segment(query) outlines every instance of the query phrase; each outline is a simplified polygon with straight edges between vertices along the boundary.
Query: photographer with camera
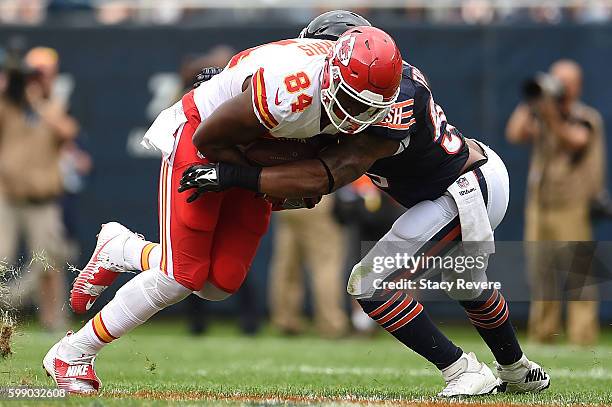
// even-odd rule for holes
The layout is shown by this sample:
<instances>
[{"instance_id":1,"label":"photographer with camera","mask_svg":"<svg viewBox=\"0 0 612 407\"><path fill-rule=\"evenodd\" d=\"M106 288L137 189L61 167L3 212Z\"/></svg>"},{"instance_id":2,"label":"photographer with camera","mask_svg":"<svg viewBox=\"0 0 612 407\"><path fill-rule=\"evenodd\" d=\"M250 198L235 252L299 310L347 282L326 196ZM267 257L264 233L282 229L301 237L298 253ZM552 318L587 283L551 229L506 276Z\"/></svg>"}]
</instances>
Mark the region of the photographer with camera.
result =
<instances>
[{"instance_id":1,"label":"photographer with camera","mask_svg":"<svg viewBox=\"0 0 612 407\"><path fill-rule=\"evenodd\" d=\"M65 300L65 283L62 271L66 261L66 246L62 214L58 200L64 192L60 167L60 156L63 145L75 138L78 132L78 123L67 114L65 106L51 94L57 76L59 59L55 50L41 47L33 48L22 58L19 46L12 46L4 62L5 87L0 97L0 223L2 227L0 238L0 259L9 263L14 263L22 232L27 248L27 254L32 256L32 261L22 268L20 276L10 282L8 300L15 307L22 307L30 297L37 303L42 325L49 330L57 330L65 328L66 319L63 305Z\"/></svg>"},{"instance_id":2,"label":"photographer with camera","mask_svg":"<svg viewBox=\"0 0 612 407\"><path fill-rule=\"evenodd\" d=\"M570 246L563 242L589 241L593 240L590 213L591 202L604 190L605 170L605 152L603 122L599 113L579 100L582 88L582 74L580 66L575 61L561 60L552 64L549 74L540 73L523 85L524 101L518 105L507 123L506 136L510 143L531 143L532 151L527 186L525 236L532 295L529 320L529 337L538 342L552 342L561 331L562 297L567 297L567 336L571 343L585 345L596 343L599 329L597 290L584 282L588 277L588 264L578 267L584 274L578 292L569 293L570 279L576 279L576 266L569 270L561 270L560 259L567 260Z\"/></svg>"}]
</instances>

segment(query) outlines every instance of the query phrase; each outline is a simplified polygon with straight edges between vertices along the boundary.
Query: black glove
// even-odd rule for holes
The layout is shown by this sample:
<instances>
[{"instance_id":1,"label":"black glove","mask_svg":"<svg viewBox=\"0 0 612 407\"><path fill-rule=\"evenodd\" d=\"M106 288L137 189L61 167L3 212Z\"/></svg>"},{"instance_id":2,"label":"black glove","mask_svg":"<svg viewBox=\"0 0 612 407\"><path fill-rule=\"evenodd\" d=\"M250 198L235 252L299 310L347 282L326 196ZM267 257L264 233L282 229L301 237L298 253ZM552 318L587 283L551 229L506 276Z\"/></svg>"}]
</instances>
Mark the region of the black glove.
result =
<instances>
[{"instance_id":1,"label":"black glove","mask_svg":"<svg viewBox=\"0 0 612 407\"><path fill-rule=\"evenodd\" d=\"M193 88L196 88L204 82L208 81L209 80L216 75L222 72L224 68L216 67L204 67L196 76L193 84Z\"/></svg>"},{"instance_id":2,"label":"black glove","mask_svg":"<svg viewBox=\"0 0 612 407\"><path fill-rule=\"evenodd\" d=\"M197 199L201 194L208 191L217 192L222 190L219 180L219 164L202 164L198 165L193 165L183 172L178 191L180 193L192 189L196 189L196 191L188 197L187 202L190 203Z\"/></svg>"},{"instance_id":3,"label":"black glove","mask_svg":"<svg viewBox=\"0 0 612 407\"><path fill-rule=\"evenodd\" d=\"M203 192L217 192L226 190L233 187L239 187L258 192L261 168L235 165L224 163L209 163L192 165L183 172L178 192L183 192L192 189L197 189L186 201L190 203L197 199Z\"/></svg>"}]
</instances>

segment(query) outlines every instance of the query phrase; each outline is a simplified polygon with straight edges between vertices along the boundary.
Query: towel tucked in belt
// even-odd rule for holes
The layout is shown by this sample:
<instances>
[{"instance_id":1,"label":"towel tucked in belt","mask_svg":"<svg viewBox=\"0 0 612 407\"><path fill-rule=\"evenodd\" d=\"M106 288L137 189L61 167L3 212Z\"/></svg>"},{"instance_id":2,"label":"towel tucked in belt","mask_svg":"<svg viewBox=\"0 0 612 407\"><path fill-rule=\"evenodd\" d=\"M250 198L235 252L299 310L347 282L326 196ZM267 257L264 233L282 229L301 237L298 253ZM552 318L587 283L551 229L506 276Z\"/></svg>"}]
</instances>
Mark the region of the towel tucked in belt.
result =
<instances>
[{"instance_id":1,"label":"towel tucked in belt","mask_svg":"<svg viewBox=\"0 0 612 407\"><path fill-rule=\"evenodd\" d=\"M176 131L188 120L183 111L182 101L179 101L161 112L144 135L141 145L148 149L155 148L159 149L162 153L164 158L168 158L174 150L175 136Z\"/></svg>"},{"instance_id":2,"label":"towel tucked in belt","mask_svg":"<svg viewBox=\"0 0 612 407\"><path fill-rule=\"evenodd\" d=\"M471 171L460 176L448 189L448 191L455 201L458 207L464 251L473 254L489 254L495 252L493 231L489 219L486 206L476 174Z\"/></svg>"}]
</instances>

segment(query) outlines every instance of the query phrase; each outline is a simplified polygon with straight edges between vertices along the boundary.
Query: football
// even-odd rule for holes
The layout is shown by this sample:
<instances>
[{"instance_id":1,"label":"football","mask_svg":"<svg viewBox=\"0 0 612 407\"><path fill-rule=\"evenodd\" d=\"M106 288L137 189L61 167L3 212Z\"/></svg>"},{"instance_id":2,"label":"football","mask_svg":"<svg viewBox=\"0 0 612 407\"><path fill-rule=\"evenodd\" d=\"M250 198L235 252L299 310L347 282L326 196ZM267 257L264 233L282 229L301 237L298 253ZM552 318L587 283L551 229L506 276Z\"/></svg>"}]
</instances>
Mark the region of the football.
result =
<instances>
[{"instance_id":1,"label":"football","mask_svg":"<svg viewBox=\"0 0 612 407\"><path fill-rule=\"evenodd\" d=\"M254 141L245 147L243 151L245 157L251 165L262 166L272 166L294 161L314 158L321 150L329 145L333 140L328 137L318 136L308 139L275 139L267 138Z\"/></svg>"}]
</instances>

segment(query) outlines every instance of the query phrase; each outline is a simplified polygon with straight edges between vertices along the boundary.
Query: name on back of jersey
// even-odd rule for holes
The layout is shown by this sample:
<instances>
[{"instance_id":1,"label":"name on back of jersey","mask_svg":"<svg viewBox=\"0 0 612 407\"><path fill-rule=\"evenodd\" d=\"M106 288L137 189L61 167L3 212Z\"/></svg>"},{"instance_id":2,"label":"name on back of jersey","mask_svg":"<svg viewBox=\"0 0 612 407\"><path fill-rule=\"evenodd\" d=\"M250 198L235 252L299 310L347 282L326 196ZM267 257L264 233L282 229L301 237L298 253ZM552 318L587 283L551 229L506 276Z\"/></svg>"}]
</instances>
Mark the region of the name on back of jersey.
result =
<instances>
[{"instance_id":1,"label":"name on back of jersey","mask_svg":"<svg viewBox=\"0 0 612 407\"><path fill-rule=\"evenodd\" d=\"M390 111L383 121L380 122L374 125L397 130L408 130L417 121L413 116L413 111L414 99L409 99L397 103L392 106Z\"/></svg>"}]
</instances>

